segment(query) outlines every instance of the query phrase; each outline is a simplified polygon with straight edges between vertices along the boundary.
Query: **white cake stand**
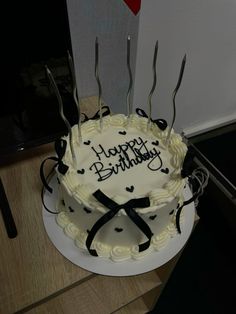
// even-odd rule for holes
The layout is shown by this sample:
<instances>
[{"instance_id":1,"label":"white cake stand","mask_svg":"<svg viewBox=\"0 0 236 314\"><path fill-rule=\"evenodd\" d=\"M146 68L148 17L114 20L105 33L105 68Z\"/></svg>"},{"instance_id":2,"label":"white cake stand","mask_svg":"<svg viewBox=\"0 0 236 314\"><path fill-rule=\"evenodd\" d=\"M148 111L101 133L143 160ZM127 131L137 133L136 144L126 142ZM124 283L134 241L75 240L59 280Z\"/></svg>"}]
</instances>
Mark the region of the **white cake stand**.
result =
<instances>
[{"instance_id":1,"label":"white cake stand","mask_svg":"<svg viewBox=\"0 0 236 314\"><path fill-rule=\"evenodd\" d=\"M141 274L157 268L163 265L176 255L185 245L192 231L195 217L195 210L194 203L191 203L183 208L182 213L184 216L184 221L181 225L181 234L177 234L175 237L171 238L167 245L159 251L153 251L147 256L139 260L134 260L132 259L122 262L115 263L109 259L95 257L91 256L88 252L78 248L74 243L74 241L64 234L62 228L58 226L55 219L56 215L51 214L43 208L42 213L44 225L47 233L51 241L59 252L66 258L76 265L91 272L103 275L116 276L128 276ZM47 207L55 211L56 193L51 194L46 191L44 194L44 201ZM184 195L185 199L189 199L192 195L188 185L184 191ZM57 184L55 175L50 182L50 185L53 189Z\"/></svg>"}]
</instances>

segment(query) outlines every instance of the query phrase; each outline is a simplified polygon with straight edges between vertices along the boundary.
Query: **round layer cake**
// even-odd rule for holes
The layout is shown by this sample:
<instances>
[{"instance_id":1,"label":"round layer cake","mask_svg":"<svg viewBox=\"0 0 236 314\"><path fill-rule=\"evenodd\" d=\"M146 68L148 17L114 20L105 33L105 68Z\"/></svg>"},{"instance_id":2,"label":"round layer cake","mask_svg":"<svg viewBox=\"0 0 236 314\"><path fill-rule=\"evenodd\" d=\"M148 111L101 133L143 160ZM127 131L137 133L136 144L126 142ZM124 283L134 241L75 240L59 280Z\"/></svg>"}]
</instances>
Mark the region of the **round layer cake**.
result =
<instances>
[{"instance_id":1,"label":"round layer cake","mask_svg":"<svg viewBox=\"0 0 236 314\"><path fill-rule=\"evenodd\" d=\"M153 250L159 250L176 232L174 221L176 210L183 202L183 191L186 181L181 175L182 165L188 148L182 141L182 137L172 131L168 142L167 140L168 128L163 131L153 122L149 124L147 118L134 114L128 119L124 114L102 117L102 129L99 120L90 120L82 124L81 128L82 140L79 140L77 125L72 128L72 141L67 137L63 138L67 145L62 161L67 167L67 171L62 172L57 169L59 196L57 207L59 211L57 222L68 236L74 239L76 245L80 248L95 256L110 258L114 261L121 261L131 258L138 259L148 254ZM70 143L73 147L75 156L72 158Z\"/></svg>"}]
</instances>

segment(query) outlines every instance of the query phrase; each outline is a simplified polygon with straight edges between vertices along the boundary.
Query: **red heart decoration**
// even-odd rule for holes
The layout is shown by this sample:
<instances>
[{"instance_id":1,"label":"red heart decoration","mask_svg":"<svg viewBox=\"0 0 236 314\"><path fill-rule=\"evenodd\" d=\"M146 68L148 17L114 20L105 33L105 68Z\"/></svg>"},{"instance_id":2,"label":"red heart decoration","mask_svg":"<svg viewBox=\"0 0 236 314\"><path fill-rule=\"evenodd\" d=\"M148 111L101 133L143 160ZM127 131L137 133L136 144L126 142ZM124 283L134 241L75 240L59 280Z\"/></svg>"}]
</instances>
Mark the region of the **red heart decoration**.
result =
<instances>
[{"instance_id":1,"label":"red heart decoration","mask_svg":"<svg viewBox=\"0 0 236 314\"><path fill-rule=\"evenodd\" d=\"M135 15L137 15L140 10L141 4L141 0L124 0L125 2Z\"/></svg>"}]
</instances>

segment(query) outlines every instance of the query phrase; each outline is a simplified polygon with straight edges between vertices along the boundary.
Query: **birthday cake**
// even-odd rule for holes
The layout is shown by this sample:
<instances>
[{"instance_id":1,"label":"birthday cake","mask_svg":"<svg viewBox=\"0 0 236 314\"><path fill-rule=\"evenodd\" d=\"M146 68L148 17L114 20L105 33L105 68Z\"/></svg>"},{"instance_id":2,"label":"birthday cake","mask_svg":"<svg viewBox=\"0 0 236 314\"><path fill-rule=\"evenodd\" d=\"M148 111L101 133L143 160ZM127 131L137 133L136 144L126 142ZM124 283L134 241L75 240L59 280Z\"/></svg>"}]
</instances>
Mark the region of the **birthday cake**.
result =
<instances>
[{"instance_id":1,"label":"birthday cake","mask_svg":"<svg viewBox=\"0 0 236 314\"><path fill-rule=\"evenodd\" d=\"M56 171L59 190L57 204L58 213L56 220L59 226L63 228L66 235L72 238L77 246L95 256L110 258L114 261L121 261L131 258L138 259L148 254L153 250L159 250L173 236L177 233L175 223L175 215L177 210L183 203L183 190L187 180L181 176L182 165L188 148L183 142L181 136L172 131L167 144L168 128L162 131L154 121L149 124L147 118L133 114L129 117L119 114L103 117L103 125L100 129L99 120L90 120L82 124L81 129L82 141L79 140L77 125L72 128L72 140L67 136L58 141L56 150L61 152L61 159ZM73 145L74 151L74 157L69 145Z\"/></svg>"},{"instance_id":2,"label":"birthday cake","mask_svg":"<svg viewBox=\"0 0 236 314\"><path fill-rule=\"evenodd\" d=\"M55 167L56 171L58 195L56 207L57 211L53 212L45 207L50 213L56 214L56 220L58 228L62 228L65 234L72 239L78 248L93 256L107 258L115 262L119 262L129 259L140 259L156 250L161 250L168 242L173 237L180 233L181 211L183 207L197 198L203 192L206 176L201 171L192 174L191 164L192 160L188 158L189 151L181 136L173 131L173 127L175 116L175 97L182 79L186 57L183 59L179 77L173 96L174 115L170 127L163 119L151 120L151 97L156 85L155 65L158 46L156 42L153 62L154 76L153 84L149 97L149 116L141 109L136 109L136 114L132 113L129 96L132 84L132 79L129 61L130 38L128 38L127 64L130 76L130 83L127 95L128 107L127 115L119 114L103 116L101 102L101 87L98 75L98 43L96 38L95 73L99 89L99 112L91 119L81 124L80 119L79 103L76 94L76 85L74 77L74 98L77 105L79 117L78 124L71 127L63 113L63 106L58 89L49 69L47 73L59 102L61 116L68 128L68 134L55 142L56 157L47 158L56 161ZM183 191L189 179L196 180L198 187L193 197L188 200L184 200ZM40 173L44 186L49 192L53 192L44 175L44 165L47 159L41 164ZM73 73L72 61L71 68Z\"/></svg>"}]
</instances>

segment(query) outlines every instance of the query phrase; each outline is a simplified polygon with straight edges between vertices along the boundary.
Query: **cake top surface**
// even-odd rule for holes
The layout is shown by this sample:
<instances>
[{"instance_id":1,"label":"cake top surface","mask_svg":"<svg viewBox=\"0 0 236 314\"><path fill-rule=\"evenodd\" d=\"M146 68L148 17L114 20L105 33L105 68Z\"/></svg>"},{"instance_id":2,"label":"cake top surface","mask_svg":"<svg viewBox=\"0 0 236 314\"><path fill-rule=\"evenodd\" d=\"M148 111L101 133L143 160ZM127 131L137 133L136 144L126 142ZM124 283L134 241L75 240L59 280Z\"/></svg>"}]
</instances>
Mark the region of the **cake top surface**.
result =
<instances>
[{"instance_id":1,"label":"cake top surface","mask_svg":"<svg viewBox=\"0 0 236 314\"><path fill-rule=\"evenodd\" d=\"M160 130L156 124L151 122L149 126L147 118L141 117L135 114L131 115L130 119L121 114L103 117L102 129L101 131L99 120L90 120L82 124L81 129L82 141L79 141L78 130L77 126L72 127L72 144L74 148L76 160L73 160L70 149L67 149L62 161L69 167L65 175L58 173L60 181L70 194L80 202L89 207L105 213L106 208L95 199L92 194L99 189L110 198L119 204L123 204L131 199L143 197L149 197L151 207L136 210L142 213L152 210L169 202L181 191L186 181L180 176L182 165L187 149L186 145L182 142L182 138L172 130L168 145L166 141L168 129L164 131ZM65 138L68 147L69 141L67 136Z\"/></svg>"}]
</instances>

